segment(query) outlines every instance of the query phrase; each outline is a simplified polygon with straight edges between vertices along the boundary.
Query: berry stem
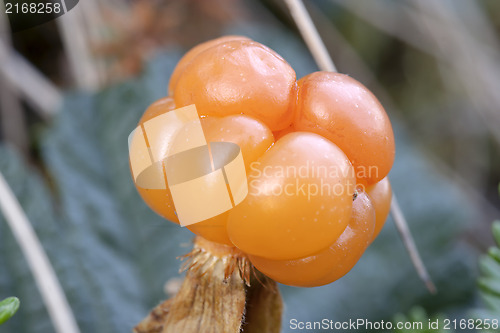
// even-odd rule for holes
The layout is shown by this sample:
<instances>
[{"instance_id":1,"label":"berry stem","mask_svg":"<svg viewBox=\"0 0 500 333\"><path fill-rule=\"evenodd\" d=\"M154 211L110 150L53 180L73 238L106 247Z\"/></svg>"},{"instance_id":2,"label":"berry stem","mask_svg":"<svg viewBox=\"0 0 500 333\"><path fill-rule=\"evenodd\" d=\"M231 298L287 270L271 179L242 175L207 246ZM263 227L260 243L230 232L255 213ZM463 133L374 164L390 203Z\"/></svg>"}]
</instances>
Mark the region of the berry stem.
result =
<instances>
[{"instance_id":1,"label":"berry stem","mask_svg":"<svg viewBox=\"0 0 500 333\"><path fill-rule=\"evenodd\" d=\"M216 243L197 237L192 251L184 256L185 262L181 270L187 270L185 278L177 294L159 305L134 329L134 333L209 333L213 332L222 333L279 333L281 325L282 301L279 291L275 282L254 270L244 254L236 248Z\"/></svg>"},{"instance_id":2,"label":"berry stem","mask_svg":"<svg viewBox=\"0 0 500 333\"><path fill-rule=\"evenodd\" d=\"M285 0L291 14L303 38L315 60L320 70L325 71L336 72L337 70L308 12L301 0ZM415 268L420 279L423 281L430 293L434 294L437 290L421 258L410 231L407 222L394 194L391 204L391 213L398 231L407 250L413 265Z\"/></svg>"}]
</instances>

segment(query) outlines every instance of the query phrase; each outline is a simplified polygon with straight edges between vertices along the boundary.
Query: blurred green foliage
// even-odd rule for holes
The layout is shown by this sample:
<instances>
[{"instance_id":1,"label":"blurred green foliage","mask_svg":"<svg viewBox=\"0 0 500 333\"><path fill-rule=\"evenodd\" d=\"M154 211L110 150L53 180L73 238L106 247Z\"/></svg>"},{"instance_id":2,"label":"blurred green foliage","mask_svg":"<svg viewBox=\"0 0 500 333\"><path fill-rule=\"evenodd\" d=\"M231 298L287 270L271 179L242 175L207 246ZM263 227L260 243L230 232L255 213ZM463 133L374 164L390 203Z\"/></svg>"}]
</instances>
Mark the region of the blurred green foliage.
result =
<instances>
[{"instance_id":1,"label":"blurred green foliage","mask_svg":"<svg viewBox=\"0 0 500 333\"><path fill-rule=\"evenodd\" d=\"M483 255L479 261L481 276L478 281L481 297L487 308L473 311L473 316L476 318L495 318L500 321L500 239L500 221L495 221L492 226L492 230L493 236L496 242L497 246L489 248L488 255ZM500 328L493 330L483 330L488 333L500 332Z\"/></svg>"},{"instance_id":2,"label":"blurred green foliage","mask_svg":"<svg viewBox=\"0 0 500 333\"><path fill-rule=\"evenodd\" d=\"M17 311L19 309L20 303L19 299L15 297L10 297L0 301L0 325L1 325L12 317Z\"/></svg>"},{"instance_id":3,"label":"blurred green foliage","mask_svg":"<svg viewBox=\"0 0 500 333\"><path fill-rule=\"evenodd\" d=\"M409 328L394 329L394 333L452 333L456 331L452 328L444 329L444 322L445 318L444 315L438 315L430 317L424 309L420 307L414 307L409 311L408 315L400 314L395 315L393 320L393 324L395 327L399 324L400 325L408 325ZM421 324L421 326L416 326Z\"/></svg>"}]
</instances>

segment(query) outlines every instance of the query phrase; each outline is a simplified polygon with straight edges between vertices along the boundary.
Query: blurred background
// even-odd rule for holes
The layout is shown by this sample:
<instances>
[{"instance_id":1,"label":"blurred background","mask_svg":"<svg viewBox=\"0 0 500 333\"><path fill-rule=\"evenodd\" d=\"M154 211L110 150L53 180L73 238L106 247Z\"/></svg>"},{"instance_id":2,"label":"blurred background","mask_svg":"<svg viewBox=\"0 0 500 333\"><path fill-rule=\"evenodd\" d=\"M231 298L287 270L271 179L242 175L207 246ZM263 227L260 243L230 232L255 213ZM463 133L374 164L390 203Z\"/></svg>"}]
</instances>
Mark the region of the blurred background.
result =
<instances>
[{"instance_id":1,"label":"blurred background","mask_svg":"<svg viewBox=\"0 0 500 333\"><path fill-rule=\"evenodd\" d=\"M166 95L169 76L182 54L198 43L227 34L243 34L274 49L292 65L299 78L317 69L283 0L105 0L84 0L64 16L33 28L12 33L3 8L0 14L0 170L21 204L50 258L82 332L128 332L160 301L165 298L164 283L179 277L177 256L188 252L192 233L153 215L136 193L128 169L127 137L148 105ZM304 1L339 71L350 75L368 86L386 107L396 134L396 160L390 178L420 251L439 292L431 296L416 275L390 218L380 236L349 275L328 286L308 289L281 286L285 302L283 332L290 332L290 318L306 321L328 318L337 321L353 319L392 320L397 313L410 313L420 306L431 316L439 314L449 318L466 318L489 305L478 297L479 256L493 244L491 223L500 216L499 182L500 173L500 0L377 0L309 0ZM4 218L0 213L0 299L17 295L23 302L18 313L2 327L0 332L55 332L26 261ZM500 318L500 302L497 298L495 315Z\"/></svg>"}]
</instances>

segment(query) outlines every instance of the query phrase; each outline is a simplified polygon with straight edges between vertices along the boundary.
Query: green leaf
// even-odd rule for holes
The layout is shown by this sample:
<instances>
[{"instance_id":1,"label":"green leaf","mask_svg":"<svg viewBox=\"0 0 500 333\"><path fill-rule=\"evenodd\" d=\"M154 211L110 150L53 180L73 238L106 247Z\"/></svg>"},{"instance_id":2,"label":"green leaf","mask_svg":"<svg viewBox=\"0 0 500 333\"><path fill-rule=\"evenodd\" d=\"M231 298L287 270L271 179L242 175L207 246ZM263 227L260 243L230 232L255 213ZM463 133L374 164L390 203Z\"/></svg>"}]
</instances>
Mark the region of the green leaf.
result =
<instances>
[{"instance_id":1,"label":"green leaf","mask_svg":"<svg viewBox=\"0 0 500 333\"><path fill-rule=\"evenodd\" d=\"M0 302L0 325L2 324L12 317L17 311L19 309L20 303L19 299L15 297L9 297Z\"/></svg>"},{"instance_id":2,"label":"green leaf","mask_svg":"<svg viewBox=\"0 0 500 333\"><path fill-rule=\"evenodd\" d=\"M493 295L500 296L500 279L493 278L489 277L483 277L478 280L478 283L481 289L486 292Z\"/></svg>"},{"instance_id":3,"label":"green leaf","mask_svg":"<svg viewBox=\"0 0 500 333\"><path fill-rule=\"evenodd\" d=\"M500 263L500 249L496 247L493 247L488 250L488 255L499 263Z\"/></svg>"},{"instance_id":4,"label":"green leaf","mask_svg":"<svg viewBox=\"0 0 500 333\"><path fill-rule=\"evenodd\" d=\"M486 306L486 309L478 309L473 311L474 318L496 319L500 317L500 249L496 247L491 247L488 252L488 256L481 257L479 263L481 272L481 276L478 280L478 284L480 289L480 294ZM495 221L492 226L492 232L498 243L500 244L500 221ZM488 332L499 332L500 330L485 331Z\"/></svg>"},{"instance_id":5,"label":"green leaf","mask_svg":"<svg viewBox=\"0 0 500 333\"><path fill-rule=\"evenodd\" d=\"M479 264L480 270L483 276L488 277L493 277L499 279L500 279L500 263L491 256L482 256L479 261Z\"/></svg>"},{"instance_id":6,"label":"green leaf","mask_svg":"<svg viewBox=\"0 0 500 333\"><path fill-rule=\"evenodd\" d=\"M494 221L492 227L492 232L495 240L498 246L500 246L500 221Z\"/></svg>"},{"instance_id":7,"label":"green leaf","mask_svg":"<svg viewBox=\"0 0 500 333\"><path fill-rule=\"evenodd\" d=\"M497 312L499 315L500 313L500 297L497 296L492 294L483 292L482 294L481 292L481 297L483 300L487 308Z\"/></svg>"}]
</instances>

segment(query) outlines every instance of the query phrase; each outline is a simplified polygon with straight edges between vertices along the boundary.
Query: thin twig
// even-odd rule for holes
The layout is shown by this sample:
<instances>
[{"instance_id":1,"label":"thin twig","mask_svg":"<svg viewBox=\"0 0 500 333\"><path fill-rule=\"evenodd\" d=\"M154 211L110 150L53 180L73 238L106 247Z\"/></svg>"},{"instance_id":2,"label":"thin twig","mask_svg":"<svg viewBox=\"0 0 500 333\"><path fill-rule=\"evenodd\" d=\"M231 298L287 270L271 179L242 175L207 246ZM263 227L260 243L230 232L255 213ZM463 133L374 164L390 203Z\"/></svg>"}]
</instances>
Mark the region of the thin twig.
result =
<instances>
[{"instance_id":1,"label":"thin twig","mask_svg":"<svg viewBox=\"0 0 500 333\"><path fill-rule=\"evenodd\" d=\"M418 274L421 279L425 284L428 290L433 294L435 294L437 290L428 273L422 260L420 256L409 228L403 213L399 205L395 195L394 194L392 198L391 209L391 213L393 217L396 227L409 254L412 262Z\"/></svg>"},{"instance_id":2,"label":"thin twig","mask_svg":"<svg viewBox=\"0 0 500 333\"><path fill-rule=\"evenodd\" d=\"M335 72L337 71L335 66L311 18L301 0L285 0L291 14L299 29L302 36L315 60L321 70Z\"/></svg>"},{"instance_id":3,"label":"thin twig","mask_svg":"<svg viewBox=\"0 0 500 333\"><path fill-rule=\"evenodd\" d=\"M19 97L16 91L13 91L5 81L4 77L0 73L0 128L2 131L4 140L13 144L24 157L28 158L29 154L29 147L27 131L24 113Z\"/></svg>"},{"instance_id":4,"label":"thin twig","mask_svg":"<svg viewBox=\"0 0 500 333\"><path fill-rule=\"evenodd\" d=\"M95 64L87 36L88 32L85 28L84 23L83 8L81 7L86 5L86 1L81 1L78 5L64 15L60 16L56 20L66 54L69 62L73 77L79 88L87 90L94 91L100 87L101 81L100 74Z\"/></svg>"},{"instance_id":5,"label":"thin twig","mask_svg":"<svg viewBox=\"0 0 500 333\"><path fill-rule=\"evenodd\" d=\"M325 46L312 22L311 18L301 0L285 0L294 19L300 31L316 61L320 69L326 71L336 71L335 66L328 53ZM391 205L391 211L397 228L408 252L411 260L420 278L425 284L428 290L433 294L436 292L436 288L431 279L421 259L412 237L405 218L394 194ZM323 61L323 57L327 57L330 61ZM322 46L317 46L319 42ZM322 61L317 60L322 58Z\"/></svg>"},{"instance_id":6,"label":"thin twig","mask_svg":"<svg viewBox=\"0 0 500 333\"><path fill-rule=\"evenodd\" d=\"M40 111L41 115L45 117L52 115L57 109L61 100L61 94L55 86L37 70L37 69L12 49L11 44L10 28L5 10L4 2L0 1L0 79L4 85L3 89L9 89L14 97L10 97L11 101L16 98L18 94L26 98L29 103L36 111ZM14 113L9 107L5 112ZM20 104L18 101L10 104ZM10 98L3 97L2 99ZM9 131L14 131L10 128Z\"/></svg>"},{"instance_id":7,"label":"thin twig","mask_svg":"<svg viewBox=\"0 0 500 333\"><path fill-rule=\"evenodd\" d=\"M104 45L105 43L109 43L110 36L105 33L106 29L108 28L105 24L105 20L103 16L104 10L102 9L102 5L99 0L87 0L84 5L83 3L79 4L82 10L82 14L83 28L88 32L87 37L91 51L95 45ZM99 83L101 85L109 80L106 73L108 73L106 59L103 57L93 56L92 58L98 75ZM119 9L108 3L109 8ZM105 0L106 2L110 0Z\"/></svg>"},{"instance_id":8,"label":"thin twig","mask_svg":"<svg viewBox=\"0 0 500 333\"><path fill-rule=\"evenodd\" d=\"M0 208L4 216L28 263L47 309L56 333L80 333L74 316L52 266L33 228L11 189L1 173L0 174Z\"/></svg>"},{"instance_id":9,"label":"thin twig","mask_svg":"<svg viewBox=\"0 0 500 333\"><path fill-rule=\"evenodd\" d=\"M47 118L54 115L57 111L62 100L62 93L42 74L29 62L16 52L7 47L0 39L0 74L4 76L7 83L15 90L20 92L27 100L43 117Z\"/></svg>"},{"instance_id":10,"label":"thin twig","mask_svg":"<svg viewBox=\"0 0 500 333\"><path fill-rule=\"evenodd\" d=\"M6 141L9 141L18 148L21 153L26 157L28 156L28 138L26 125L23 108L19 99L19 94L9 86L0 71L0 128ZM0 40L11 49L12 47L10 32L7 15L3 9L4 5L0 2Z\"/></svg>"}]
</instances>

